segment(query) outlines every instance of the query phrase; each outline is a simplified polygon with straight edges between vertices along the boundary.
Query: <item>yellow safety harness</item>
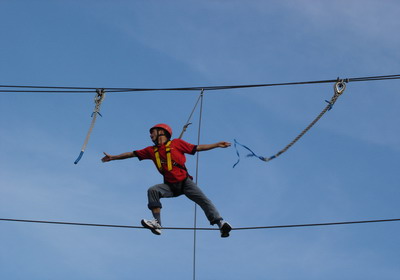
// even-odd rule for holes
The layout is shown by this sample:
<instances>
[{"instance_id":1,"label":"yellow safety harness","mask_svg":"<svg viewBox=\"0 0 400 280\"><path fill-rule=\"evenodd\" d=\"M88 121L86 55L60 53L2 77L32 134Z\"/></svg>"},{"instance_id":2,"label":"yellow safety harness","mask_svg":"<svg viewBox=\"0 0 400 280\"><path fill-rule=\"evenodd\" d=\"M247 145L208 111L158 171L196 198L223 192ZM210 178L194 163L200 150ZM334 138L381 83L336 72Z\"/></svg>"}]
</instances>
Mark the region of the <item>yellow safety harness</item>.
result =
<instances>
[{"instance_id":1,"label":"yellow safety harness","mask_svg":"<svg viewBox=\"0 0 400 280\"><path fill-rule=\"evenodd\" d=\"M168 141L165 145L166 149L167 163L167 170L170 171L172 170L173 165L171 155L171 146L170 148L171 141ZM157 168L161 171L163 171L162 162L159 153L158 149L159 150L157 146L154 146L154 151L156 160Z\"/></svg>"}]
</instances>

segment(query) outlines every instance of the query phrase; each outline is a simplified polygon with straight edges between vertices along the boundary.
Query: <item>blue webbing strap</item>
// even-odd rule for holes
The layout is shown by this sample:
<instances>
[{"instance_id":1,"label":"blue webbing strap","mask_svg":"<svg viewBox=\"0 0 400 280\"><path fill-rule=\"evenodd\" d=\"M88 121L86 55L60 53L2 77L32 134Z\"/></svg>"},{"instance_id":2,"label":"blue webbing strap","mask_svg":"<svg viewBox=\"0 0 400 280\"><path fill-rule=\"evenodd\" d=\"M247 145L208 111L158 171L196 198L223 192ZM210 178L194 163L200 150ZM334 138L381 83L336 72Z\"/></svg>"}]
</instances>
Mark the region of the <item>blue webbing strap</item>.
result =
<instances>
[{"instance_id":1,"label":"blue webbing strap","mask_svg":"<svg viewBox=\"0 0 400 280\"><path fill-rule=\"evenodd\" d=\"M84 153L84 151L82 150L79 155L77 159L75 160L74 164L77 164L81 159Z\"/></svg>"},{"instance_id":2,"label":"blue webbing strap","mask_svg":"<svg viewBox=\"0 0 400 280\"><path fill-rule=\"evenodd\" d=\"M235 138L234 141L234 145L238 158L237 162L233 165L233 169L240 161L240 155L238 150L237 145L239 145L251 152L251 153L246 156L249 157L256 157L263 161L267 161L268 160L264 157L256 155L251 149L244 145L239 143Z\"/></svg>"}]
</instances>

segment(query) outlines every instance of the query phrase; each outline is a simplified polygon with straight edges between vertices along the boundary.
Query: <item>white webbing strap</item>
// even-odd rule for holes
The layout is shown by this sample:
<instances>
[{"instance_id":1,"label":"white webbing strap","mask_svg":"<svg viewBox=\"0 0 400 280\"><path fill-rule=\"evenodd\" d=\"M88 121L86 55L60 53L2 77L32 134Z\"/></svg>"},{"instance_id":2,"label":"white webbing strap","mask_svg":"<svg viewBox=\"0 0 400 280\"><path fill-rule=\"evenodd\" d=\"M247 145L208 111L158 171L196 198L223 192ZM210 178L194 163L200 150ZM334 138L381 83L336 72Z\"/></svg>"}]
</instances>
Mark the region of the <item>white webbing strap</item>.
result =
<instances>
[{"instance_id":1,"label":"white webbing strap","mask_svg":"<svg viewBox=\"0 0 400 280\"><path fill-rule=\"evenodd\" d=\"M93 111L92 115L92 119L90 127L85 139L84 143L81 149L81 151L78 157L74 163L75 165L79 162L82 157L88 143L91 134L93 129L98 115L102 116L100 113L100 107L105 97L105 93L104 89L96 89L96 95L94 99L95 105L94 111Z\"/></svg>"}]
</instances>

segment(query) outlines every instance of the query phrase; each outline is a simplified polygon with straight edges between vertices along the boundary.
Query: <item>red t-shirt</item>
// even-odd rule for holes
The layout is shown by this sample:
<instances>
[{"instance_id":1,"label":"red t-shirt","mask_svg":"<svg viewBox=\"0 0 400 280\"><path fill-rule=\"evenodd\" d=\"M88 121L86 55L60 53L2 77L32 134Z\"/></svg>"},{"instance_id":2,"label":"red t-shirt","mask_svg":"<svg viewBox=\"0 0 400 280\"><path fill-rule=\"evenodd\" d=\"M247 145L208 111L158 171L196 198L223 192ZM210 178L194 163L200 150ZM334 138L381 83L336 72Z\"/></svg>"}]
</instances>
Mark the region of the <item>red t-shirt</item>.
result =
<instances>
[{"instance_id":1,"label":"red t-shirt","mask_svg":"<svg viewBox=\"0 0 400 280\"><path fill-rule=\"evenodd\" d=\"M185 153L191 155L195 154L197 150L197 146L180 139L172 139L170 145L172 162L178 164L183 167L186 161ZM166 182L172 183L176 183L184 180L188 175L187 171L173 164L172 170L168 171L167 167L166 158L166 148L164 144L162 145L158 145L159 153L162 163L163 170L159 172L163 175ZM140 150L133 151L139 160L151 159L157 167L155 155L154 150L154 146L150 146Z\"/></svg>"}]
</instances>

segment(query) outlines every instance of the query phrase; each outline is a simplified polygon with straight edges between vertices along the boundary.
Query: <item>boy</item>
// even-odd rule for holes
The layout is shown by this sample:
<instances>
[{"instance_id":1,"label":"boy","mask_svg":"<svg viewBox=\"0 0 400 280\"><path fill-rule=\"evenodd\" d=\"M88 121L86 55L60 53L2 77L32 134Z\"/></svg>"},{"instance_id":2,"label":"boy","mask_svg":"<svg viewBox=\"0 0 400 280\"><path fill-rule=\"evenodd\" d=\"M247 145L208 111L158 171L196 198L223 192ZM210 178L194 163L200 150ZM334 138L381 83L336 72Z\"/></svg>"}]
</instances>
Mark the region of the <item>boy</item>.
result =
<instances>
[{"instance_id":1,"label":"boy","mask_svg":"<svg viewBox=\"0 0 400 280\"><path fill-rule=\"evenodd\" d=\"M162 205L159 198L176 197L184 194L202 208L211 225L218 224L221 233L221 237L228 237L231 230L230 224L223 220L215 206L213 204L193 181L185 166L186 159L184 154L189 154L193 155L197 152L209 150L216 148L226 148L232 145L228 142L220 142L212 144L198 145L194 145L179 139L175 139L171 140L172 134L172 128L166 124L157 124L150 129L150 137L154 145L145 148L141 150L136 150L132 152L123 153L119 155L110 155L106 153L102 160L104 162L129 158L136 157L140 160L149 159L153 161L157 168L164 178L164 183L156 185L148 189L148 207L151 211L154 219L150 220L143 219L141 222L144 227L150 229L155 235L161 235L161 211Z\"/></svg>"}]
</instances>

